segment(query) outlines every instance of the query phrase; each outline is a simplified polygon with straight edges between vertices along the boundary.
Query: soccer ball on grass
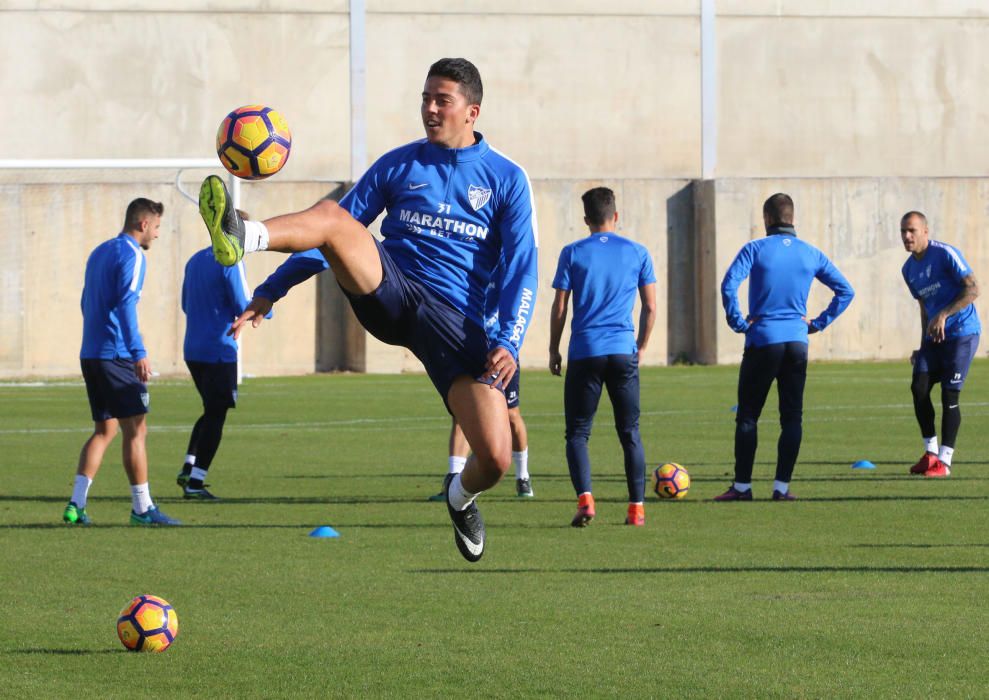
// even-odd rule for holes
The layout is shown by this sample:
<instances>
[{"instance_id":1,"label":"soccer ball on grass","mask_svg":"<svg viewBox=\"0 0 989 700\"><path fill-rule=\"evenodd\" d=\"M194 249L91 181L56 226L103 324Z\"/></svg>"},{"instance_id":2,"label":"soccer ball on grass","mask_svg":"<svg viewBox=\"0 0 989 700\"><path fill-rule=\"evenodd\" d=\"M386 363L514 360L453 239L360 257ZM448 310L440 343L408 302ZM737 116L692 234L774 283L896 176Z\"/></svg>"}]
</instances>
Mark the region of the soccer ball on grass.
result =
<instances>
[{"instance_id":1,"label":"soccer ball on grass","mask_svg":"<svg viewBox=\"0 0 989 700\"><path fill-rule=\"evenodd\" d=\"M178 635L178 621L176 613L170 604L162 598L152 595L141 595L131 600L121 612L117 622L117 634L124 646L130 651L153 652L161 652L168 648Z\"/></svg>"},{"instance_id":2,"label":"soccer ball on grass","mask_svg":"<svg viewBox=\"0 0 989 700\"><path fill-rule=\"evenodd\" d=\"M657 496L662 499L682 499L687 495L690 485L690 476L684 467L676 463L665 463L655 469L652 474L652 487Z\"/></svg>"}]
</instances>

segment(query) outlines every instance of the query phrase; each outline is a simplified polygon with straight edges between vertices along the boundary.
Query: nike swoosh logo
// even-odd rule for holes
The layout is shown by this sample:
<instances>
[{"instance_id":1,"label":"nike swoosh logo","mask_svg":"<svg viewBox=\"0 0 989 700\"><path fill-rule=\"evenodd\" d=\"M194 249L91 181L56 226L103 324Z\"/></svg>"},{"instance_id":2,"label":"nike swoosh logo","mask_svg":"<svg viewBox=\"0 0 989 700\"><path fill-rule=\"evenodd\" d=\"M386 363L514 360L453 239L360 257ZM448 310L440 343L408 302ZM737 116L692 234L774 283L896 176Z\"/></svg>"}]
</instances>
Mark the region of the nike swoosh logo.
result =
<instances>
[{"instance_id":1,"label":"nike swoosh logo","mask_svg":"<svg viewBox=\"0 0 989 700\"><path fill-rule=\"evenodd\" d=\"M419 183L417 184L409 183L408 188L410 190L417 190L428 186L429 183Z\"/></svg>"},{"instance_id":2,"label":"nike swoosh logo","mask_svg":"<svg viewBox=\"0 0 989 700\"><path fill-rule=\"evenodd\" d=\"M471 554L474 555L480 555L483 550L483 543L479 544L475 543L458 530L459 529L454 525L455 532Z\"/></svg>"},{"instance_id":3,"label":"nike swoosh logo","mask_svg":"<svg viewBox=\"0 0 989 700\"><path fill-rule=\"evenodd\" d=\"M949 405L948 408L951 409L958 407L957 403L956 405Z\"/></svg>"}]
</instances>

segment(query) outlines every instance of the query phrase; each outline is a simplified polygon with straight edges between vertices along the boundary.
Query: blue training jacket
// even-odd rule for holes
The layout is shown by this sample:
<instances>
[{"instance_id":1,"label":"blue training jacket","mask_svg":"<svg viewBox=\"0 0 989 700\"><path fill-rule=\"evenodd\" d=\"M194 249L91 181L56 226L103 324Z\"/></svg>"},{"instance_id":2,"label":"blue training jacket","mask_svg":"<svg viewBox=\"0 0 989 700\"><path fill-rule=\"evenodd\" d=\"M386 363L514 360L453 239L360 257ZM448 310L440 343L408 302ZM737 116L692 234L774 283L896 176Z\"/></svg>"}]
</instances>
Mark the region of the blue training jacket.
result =
<instances>
[{"instance_id":1,"label":"blue training jacket","mask_svg":"<svg viewBox=\"0 0 989 700\"><path fill-rule=\"evenodd\" d=\"M181 307L186 316L186 328L184 342L184 357L186 361L216 363L237 361L237 342L226 334L233 320L244 311L250 300L243 261L231 267L225 267L215 260L211 247L206 247L193 255L186 264L182 288Z\"/></svg>"},{"instance_id":2,"label":"blue training jacket","mask_svg":"<svg viewBox=\"0 0 989 700\"><path fill-rule=\"evenodd\" d=\"M815 278L830 288L835 295L826 309L810 322L818 331L824 330L845 310L852 300L854 291L846 279L820 250L798 239L793 226L770 227L766 237L751 241L742 247L726 273L721 286L722 301L728 324L734 331L746 333L746 347L788 342L808 342L806 303L811 284ZM746 277L749 277L748 316L742 315L737 298L737 288Z\"/></svg>"},{"instance_id":3,"label":"blue training jacket","mask_svg":"<svg viewBox=\"0 0 989 700\"><path fill-rule=\"evenodd\" d=\"M148 356L138 327L136 308L144 282L146 270L146 258L140 246L130 234L122 232L114 238L104 242L95 248L87 261L81 303L83 318L83 336L80 359L129 359L136 361Z\"/></svg>"},{"instance_id":4,"label":"blue training jacket","mask_svg":"<svg viewBox=\"0 0 989 700\"><path fill-rule=\"evenodd\" d=\"M613 354L638 354L632 315L639 288L656 282L652 261L647 249L641 244L611 232L593 233L562 248L552 287L559 290L572 290L573 310L568 356L570 361Z\"/></svg>"},{"instance_id":5,"label":"blue training jacket","mask_svg":"<svg viewBox=\"0 0 989 700\"><path fill-rule=\"evenodd\" d=\"M954 301L962 290L962 279L972 274L972 270L958 249L938 241L930 240L922 258L918 260L911 255L902 267L902 275L913 297L922 301L928 319L932 319L935 315ZM981 326L974 304L970 304L947 318L945 324L945 338L954 338L981 333Z\"/></svg>"},{"instance_id":6,"label":"blue training jacket","mask_svg":"<svg viewBox=\"0 0 989 700\"><path fill-rule=\"evenodd\" d=\"M494 311L498 312L497 332L491 334L492 344L507 347L516 360L531 318L537 287L537 260L538 230L529 178L521 167L488 145L480 133L475 132L476 144L462 149L447 149L420 139L381 156L340 202L362 225L369 226L382 212L386 212L380 226L384 247L400 268L481 327ZM276 301L295 285L328 267L318 250L292 255L254 293ZM485 301L492 275L502 257L504 265L496 309L490 309Z\"/></svg>"}]
</instances>

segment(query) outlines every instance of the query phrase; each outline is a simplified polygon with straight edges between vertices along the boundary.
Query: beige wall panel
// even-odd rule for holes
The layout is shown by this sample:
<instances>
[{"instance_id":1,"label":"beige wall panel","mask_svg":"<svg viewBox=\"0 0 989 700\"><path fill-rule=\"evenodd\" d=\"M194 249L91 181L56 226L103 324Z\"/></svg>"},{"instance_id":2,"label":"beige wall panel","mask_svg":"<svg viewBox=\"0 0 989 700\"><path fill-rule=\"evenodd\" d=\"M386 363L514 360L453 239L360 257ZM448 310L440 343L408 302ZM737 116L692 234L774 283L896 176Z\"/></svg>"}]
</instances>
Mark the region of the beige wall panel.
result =
<instances>
[{"instance_id":1,"label":"beige wall panel","mask_svg":"<svg viewBox=\"0 0 989 700\"><path fill-rule=\"evenodd\" d=\"M795 16L828 17L896 18L901 17L921 18L944 17L989 17L989 9L982 0L888 0L872 0L865 2L858 0L717 0L718 16L770 16L791 17Z\"/></svg>"},{"instance_id":2,"label":"beige wall panel","mask_svg":"<svg viewBox=\"0 0 989 700\"><path fill-rule=\"evenodd\" d=\"M182 352L185 318L180 309L181 287L186 260L209 242L197 210L168 183L111 185L45 185L5 186L0 201L0 215L7 221L21 222L12 234L3 274L4 341L0 348L0 376L75 375L79 372L78 357L82 334L82 319L79 304L86 262L93 247L119 233L127 204L134 198L143 195L166 205L160 236L146 253L148 268L138 311L139 325L154 370L165 375L186 373ZM313 371L315 352L315 282L307 282L279 304L274 319L247 333L244 349L244 373L257 375L298 374ZM244 186L244 205L263 215L308 206L330 188L325 184L296 185L272 183L264 187ZM261 254L247 259L248 282L254 287L285 258L280 254Z\"/></svg>"},{"instance_id":3,"label":"beige wall panel","mask_svg":"<svg viewBox=\"0 0 989 700\"><path fill-rule=\"evenodd\" d=\"M811 337L811 359L845 360L907 358L920 342L919 306L906 289L900 270L907 257L899 237L899 217L912 208L926 212L930 222L932 237L959 247L979 281L989 276L989 237L985 232L989 203L989 183L981 179L878 179L721 180L717 182L717 277L705 284L719 285L736 252L746 241L765 236L761 215L762 202L776 191L785 191L795 199L797 232L802 239L820 248L843 272L857 292L850 308L824 333ZM725 323L718 299L717 363L738 363L745 338L732 332ZM831 292L815 281L808 303L809 314L816 315L830 303ZM981 299L976 303L984 328L989 320L989 304ZM739 291L743 310L747 308L747 285Z\"/></svg>"},{"instance_id":4,"label":"beige wall panel","mask_svg":"<svg viewBox=\"0 0 989 700\"><path fill-rule=\"evenodd\" d=\"M243 336L243 366L245 374L260 376L312 373L315 369L316 345L316 280L311 279L291 290L290 294L276 304L274 317L266 321L257 329L247 329ZM338 183L286 183L268 181L263 183L245 184L242 190L242 205L253 219L262 219L307 208L334 189ZM249 284L255 288L288 257L284 253L266 252L249 255L244 259ZM196 233L205 237L201 222Z\"/></svg>"},{"instance_id":5,"label":"beige wall panel","mask_svg":"<svg viewBox=\"0 0 989 700\"><path fill-rule=\"evenodd\" d=\"M606 4L596 0L509 0L500 0L496 3L483 0L367 0L367 12L372 13L434 14L517 15L634 15L654 16L697 15L699 6L697 0L614 0Z\"/></svg>"},{"instance_id":6,"label":"beige wall panel","mask_svg":"<svg viewBox=\"0 0 989 700\"><path fill-rule=\"evenodd\" d=\"M349 0L265 0L261 3L256 0L5 0L3 8L14 10L64 11L68 10L98 12L120 11L125 12L183 13L203 14L226 13L251 14L284 13L299 13L308 14L317 11L322 14L348 12Z\"/></svg>"},{"instance_id":7,"label":"beige wall panel","mask_svg":"<svg viewBox=\"0 0 989 700\"><path fill-rule=\"evenodd\" d=\"M403 143L423 136L419 111L421 89L430 63L443 56L465 56L476 62L485 83L485 96L478 128L494 146L522 164L533 178L566 179L577 177L624 178L687 177L700 170L698 21L695 17L521 16L490 14L459 16L427 15L369 15L368 20L368 150L371 160Z\"/></svg>"},{"instance_id":8,"label":"beige wall panel","mask_svg":"<svg viewBox=\"0 0 989 700\"><path fill-rule=\"evenodd\" d=\"M349 172L349 115L348 16L339 14L76 12L5 12L0 23L0 91L8 108L0 108L8 132L18 136L8 141L0 158L107 158L213 157L216 131L221 119L233 108L258 101L283 111L294 134L294 151L281 179L344 178Z\"/></svg>"},{"instance_id":9,"label":"beige wall panel","mask_svg":"<svg viewBox=\"0 0 989 700\"><path fill-rule=\"evenodd\" d=\"M989 129L989 105L984 88L984 72L974 68L989 65L989 22L982 20L946 20L815 18L720 18L718 23L720 79L718 177L921 175L926 177L989 174L989 158L984 135Z\"/></svg>"},{"instance_id":10,"label":"beige wall panel","mask_svg":"<svg viewBox=\"0 0 989 700\"><path fill-rule=\"evenodd\" d=\"M609 186L615 191L619 215L618 233L645 245L650 252L657 278L657 295L658 315L647 350L642 359L643 365L664 365L668 363L667 306L667 262L668 228L667 207L669 201L687 182L673 180L651 181L602 179L582 181L535 181L533 185L539 221L539 288L534 316L526 337L521 358L523 367L544 368L548 366L549 325L550 311L555 292L552 285L562 247L589 235L583 220L583 211L580 196L594 186ZM566 359L572 310L572 305L560 348ZM638 328L639 305L637 301L632 318Z\"/></svg>"}]
</instances>

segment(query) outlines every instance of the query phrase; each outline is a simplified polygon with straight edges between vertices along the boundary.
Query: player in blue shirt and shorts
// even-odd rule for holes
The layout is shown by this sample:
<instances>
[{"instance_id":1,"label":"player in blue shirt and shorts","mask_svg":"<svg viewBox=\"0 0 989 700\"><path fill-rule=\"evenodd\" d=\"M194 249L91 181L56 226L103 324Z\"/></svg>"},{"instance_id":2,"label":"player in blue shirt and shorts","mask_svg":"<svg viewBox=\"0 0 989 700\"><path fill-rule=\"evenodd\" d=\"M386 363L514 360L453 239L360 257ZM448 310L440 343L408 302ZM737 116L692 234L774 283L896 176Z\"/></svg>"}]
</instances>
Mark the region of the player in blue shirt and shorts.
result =
<instances>
[{"instance_id":1,"label":"player in blue shirt and shorts","mask_svg":"<svg viewBox=\"0 0 989 700\"><path fill-rule=\"evenodd\" d=\"M629 502L625 524L642 527L645 523L644 510L645 457L639 429L639 355L646 346L656 317L655 276L650 255L644 246L614 233L618 218L613 190L600 186L583 193L584 219L591 235L562 248L552 287L557 290L551 312L549 363L552 374L561 375L562 358L559 349L571 294L574 308L569 345L564 397L566 428L566 454L572 483L578 498L577 511L570 525L584 528L596 514L591 487L591 466L587 447L603 384L613 405L615 427L623 450ZM637 295L641 302L638 337L631 318Z\"/></svg>"},{"instance_id":2,"label":"player in blue shirt and shorts","mask_svg":"<svg viewBox=\"0 0 989 700\"><path fill-rule=\"evenodd\" d=\"M903 278L911 294L919 303L922 334L920 348L912 354L913 374L911 386L915 412L925 447L924 454L909 472L935 478L948 477L961 420L959 401L961 391L979 344L981 326L973 301L978 297L978 286L972 271L959 250L947 244L930 239L926 216L920 212L912 211L902 216L900 228L903 245L910 254L902 269ZM930 396L934 383L941 383L942 420L941 443L939 448L935 425L935 411Z\"/></svg>"},{"instance_id":3,"label":"player in blue shirt and shorts","mask_svg":"<svg viewBox=\"0 0 989 700\"><path fill-rule=\"evenodd\" d=\"M408 347L419 358L451 414L461 426L474 452L463 472L452 479L446 494L457 547L467 561L480 560L485 546L484 524L474 500L479 493L496 485L511 463L511 439L504 390L516 372L518 356L531 316L537 285L537 229L531 187L525 170L493 148L473 127L479 114L483 90L478 70L466 59L441 59L430 67L422 93L421 116L426 138L395 149L378 159L339 204L324 198L309 209L260 222L240 220L232 206L222 180L214 175L202 183L199 207L212 239L214 252L221 263L232 266L246 253L267 249L285 252L321 251L364 327L382 342ZM506 260L499 298L499 333L492 344L484 330L485 295L492 275L502 257ZM248 321L256 326L272 302L257 296L233 326L236 333ZM380 243L365 228L383 212Z\"/></svg>"},{"instance_id":4,"label":"player in blue shirt and shorts","mask_svg":"<svg viewBox=\"0 0 989 700\"><path fill-rule=\"evenodd\" d=\"M800 240L794 228L794 204L788 195L778 192L764 202L763 215L767 235L744 245L725 274L721 287L722 300L728 324L736 333L745 333L745 347L739 373L735 439L735 481L725 493L715 497L715 501L752 501L751 479L757 444L757 424L773 380L777 383L781 430L773 495L774 502L796 500L788 488L802 441L802 409L807 367L808 335L822 331L846 309L854 295L851 285L827 257L817 248ZM829 305L817 318L807 321L806 301L814 278L835 292ZM749 278L748 315L743 315L738 304L737 289L745 278Z\"/></svg>"},{"instance_id":5,"label":"player in blue shirt and shorts","mask_svg":"<svg viewBox=\"0 0 989 700\"><path fill-rule=\"evenodd\" d=\"M227 411L237 406L238 342L227 333L230 325L246 308L250 301L243 261L229 267L222 266L214 258L211 247L206 247L193 255L186 264L182 290L181 307L186 316L186 329L184 341L184 357L203 404L203 413L194 424L183 466L176 479L186 499L209 501L219 500L206 487L204 482L221 440Z\"/></svg>"},{"instance_id":6,"label":"player in blue shirt and shorts","mask_svg":"<svg viewBox=\"0 0 989 700\"><path fill-rule=\"evenodd\" d=\"M149 405L147 383L151 376L151 366L138 328L136 308L144 284L146 265L144 253L159 235L163 204L139 197L128 204L122 233L94 248L86 264L84 288L82 293L83 333L80 360L95 429L81 450L72 496L63 513L63 521L68 524L87 525L91 522L86 509L89 491L106 451L119 429L123 432L123 464L131 486L132 500L131 525L178 525L179 521L170 518L155 507L150 495L146 446L146 415Z\"/></svg>"}]
</instances>

